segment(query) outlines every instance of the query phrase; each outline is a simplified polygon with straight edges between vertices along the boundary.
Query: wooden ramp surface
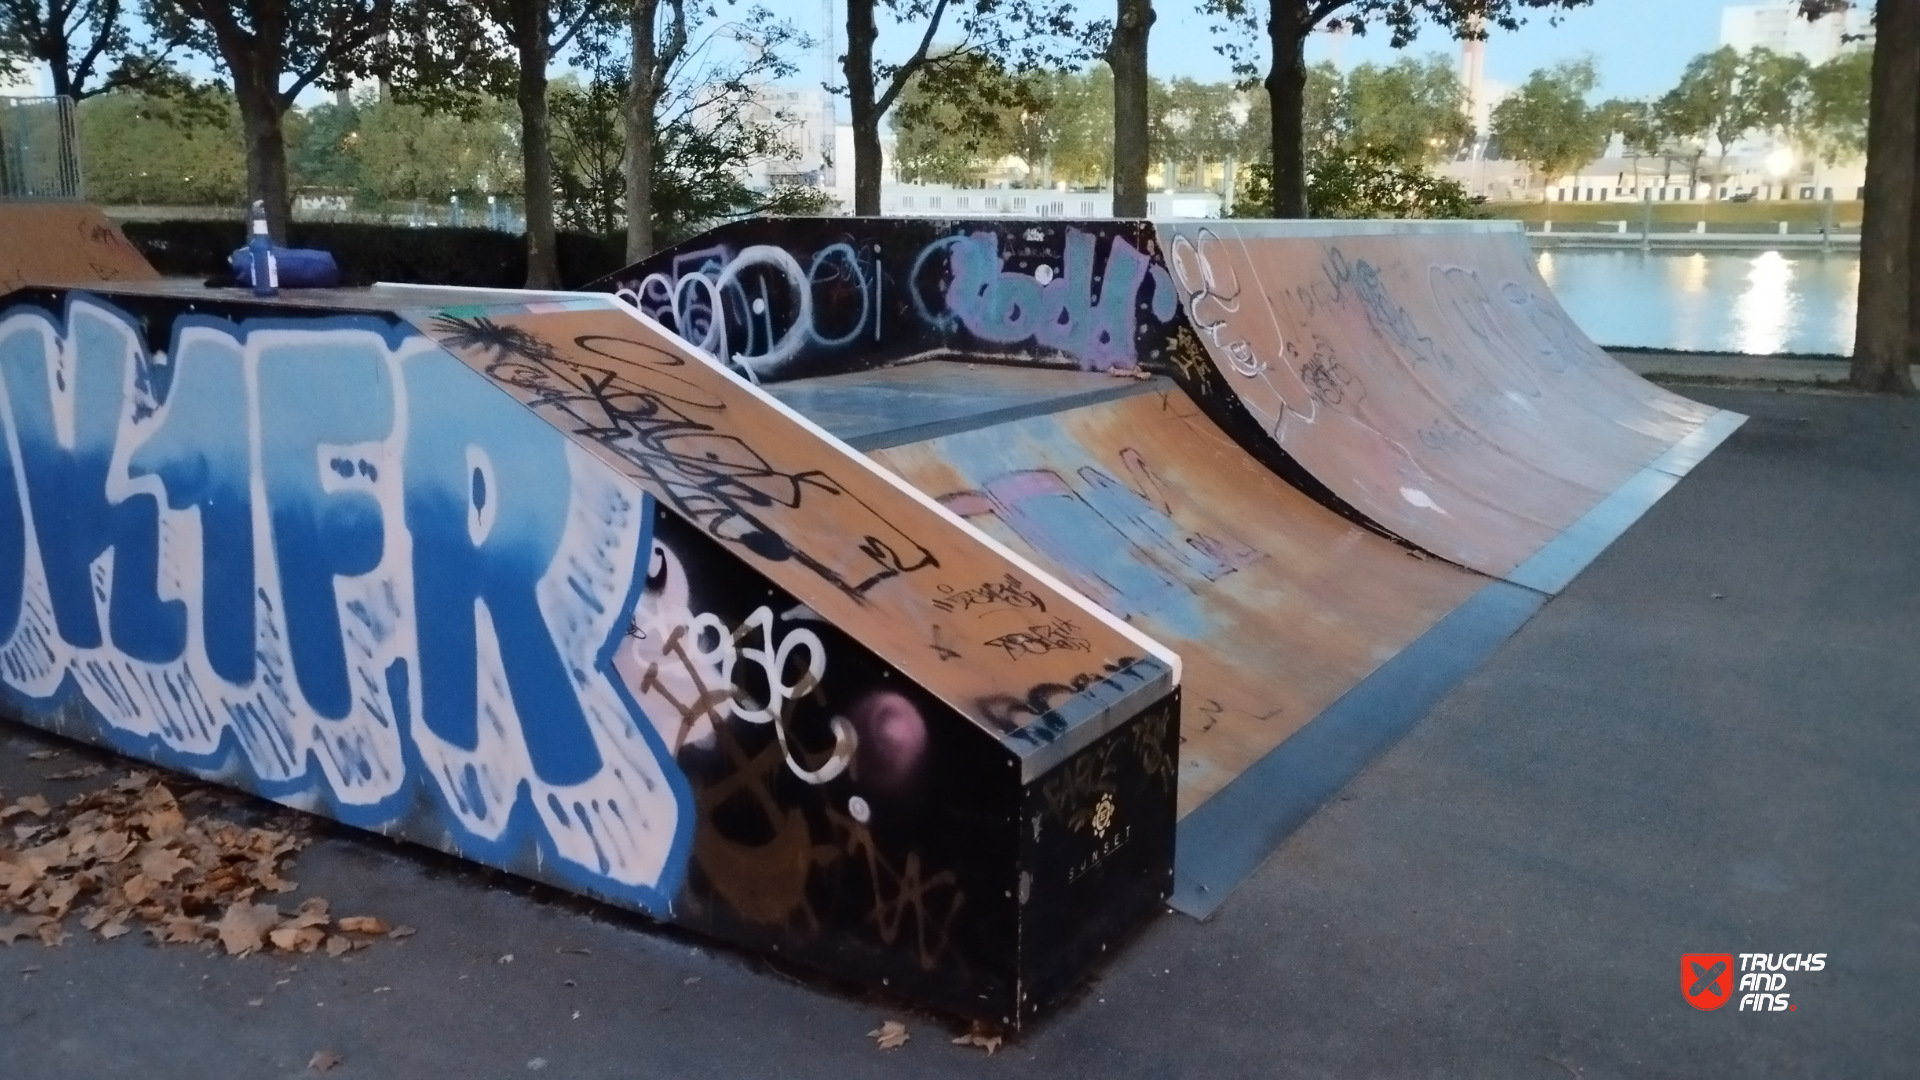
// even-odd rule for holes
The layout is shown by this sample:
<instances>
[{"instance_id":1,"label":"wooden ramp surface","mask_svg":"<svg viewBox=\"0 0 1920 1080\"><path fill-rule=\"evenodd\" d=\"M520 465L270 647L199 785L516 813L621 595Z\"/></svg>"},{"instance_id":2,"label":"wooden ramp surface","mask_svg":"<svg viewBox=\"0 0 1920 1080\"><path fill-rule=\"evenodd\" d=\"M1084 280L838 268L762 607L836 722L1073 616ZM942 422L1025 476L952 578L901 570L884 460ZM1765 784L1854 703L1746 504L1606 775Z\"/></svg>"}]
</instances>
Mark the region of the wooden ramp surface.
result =
<instances>
[{"instance_id":1,"label":"wooden ramp surface","mask_svg":"<svg viewBox=\"0 0 1920 1080\"><path fill-rule=\"evenodd\" d=\"M160 275L97 206L88 203L37 201L15 202L0 201L0 295L27 285L80 285L107 282L159 280Z\"/></svg>"},{"instance_id":2,"label":"wooden ramp surface","mask_svg":"<svg viewBox=\"0 0 1920 1080\"><path fill-rule=\"evenodd\" d=\"M1178 677L1178 656L981 541L896 480L663 331L626 311L602 308L517 313L447 310L413 313L412 324L548 421L931 692L1024 752L1088 718L1088 710L1115 704L1114 680Z\"/></svg>"},{"instance_id":3,"label":"wooden ramp surface","mask_svg":"<svg viewBox=\"0 0 1920 1080\"><path fill-rule=\"evenodd\" d=\"M1162 247L1210 366L1200 383L1236 399L1250 427L1357 511L1398 536L1442 557L1497 577L1509 575L1714 417L1717 412L1652 385L1618 365L1576 328L1535 273L1520 235L1457 223L1396 223L1391 231L1369 231L1349 223L1163 223Z\"/></svg>"},{"instance_id":4,"label":"wooden ramp surface","mask_svg":"<svg viewBox=\"0 0 1920 1080\"><path fill-rule=\"evenodd\" d=\"M1039 563L1111 612L1179 652L1186 665L1178 810L1183 816L1203 803L1486 584L1477 574L1410 552L1329 512L1263 468L1213 426L1181 391L1163 383L1159 391L870 452L872 456L1000 541Z\"/></svg>"}]
</instances>

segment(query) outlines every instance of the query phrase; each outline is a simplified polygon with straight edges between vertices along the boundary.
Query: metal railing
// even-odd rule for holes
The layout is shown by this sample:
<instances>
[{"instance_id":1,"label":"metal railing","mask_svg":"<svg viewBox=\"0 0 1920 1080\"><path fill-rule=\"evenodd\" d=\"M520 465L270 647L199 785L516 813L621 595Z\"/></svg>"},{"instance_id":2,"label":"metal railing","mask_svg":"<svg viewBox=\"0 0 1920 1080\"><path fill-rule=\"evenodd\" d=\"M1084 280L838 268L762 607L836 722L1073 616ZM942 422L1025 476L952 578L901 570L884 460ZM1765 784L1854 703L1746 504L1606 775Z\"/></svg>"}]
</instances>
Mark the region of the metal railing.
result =
<instances>
[{"instance_id":1,"label":"metal railing","mask_svg":"<svg viewBox=\"0 0 1920 1080\"><path fill-rule=\"evenodd\" d=\"M73 100L62 97L0 97L0 199L84 199L84 188L79 156L76 118Z\"/></svg>"}]
</instances>

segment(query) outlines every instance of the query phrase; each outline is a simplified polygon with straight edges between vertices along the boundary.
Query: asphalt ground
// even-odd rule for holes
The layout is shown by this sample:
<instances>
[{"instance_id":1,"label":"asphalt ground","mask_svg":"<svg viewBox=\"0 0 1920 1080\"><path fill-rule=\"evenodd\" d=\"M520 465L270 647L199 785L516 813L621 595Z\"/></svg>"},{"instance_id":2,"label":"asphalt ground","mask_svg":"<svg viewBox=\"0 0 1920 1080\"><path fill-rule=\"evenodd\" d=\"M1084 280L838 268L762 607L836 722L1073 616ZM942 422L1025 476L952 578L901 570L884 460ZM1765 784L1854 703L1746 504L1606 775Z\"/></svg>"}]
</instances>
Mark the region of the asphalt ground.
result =
<instances>
[{"instance_id":1,"label":"asphalt ground","mask_svg":"<svg viewBox=\"0 0 1920 1080\"><path fill-rule=\"evenodd\" d=\"M1909 1077L1920 1073L1920 492L1920 400L1692 387L1686 393L1754 418L1284 846L1208 923L1169 913L1148 927L1070 1003L989 1055L949 1041L964 1029L899 1002L848 990L477 867L319 822L293 873L305 895L419 928L416 935L338 957L228 956L131 935L107 943L79 932L59 949L25 941L0 950L0 1078L312 1077L316 1051L338 1055L331 1078L647 1077ZM1697 1011L1682 996L1683 953L1827 953L1823 972L1787 976L1792 1012ZM0 791L64 795L81 786L41 778L98 756L9 722L0 723ZM887 1052L865 1036L886 1018L905 1022L911 1041ZM66 750L51 763L26 757L46 747ZM236 796L236 813L268 812Z\"/></svg>"}]
</instances>

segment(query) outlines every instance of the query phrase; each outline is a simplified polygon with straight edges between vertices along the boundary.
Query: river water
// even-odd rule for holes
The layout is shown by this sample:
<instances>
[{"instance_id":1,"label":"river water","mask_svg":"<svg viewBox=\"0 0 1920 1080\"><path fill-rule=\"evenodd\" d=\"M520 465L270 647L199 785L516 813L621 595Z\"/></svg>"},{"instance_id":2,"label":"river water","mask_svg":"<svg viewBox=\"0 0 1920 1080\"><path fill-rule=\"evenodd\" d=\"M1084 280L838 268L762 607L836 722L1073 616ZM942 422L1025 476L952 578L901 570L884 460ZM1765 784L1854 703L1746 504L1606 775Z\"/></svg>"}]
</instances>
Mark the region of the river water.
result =
<instances>
[{"instance_id":1,"label":"river water","mask_svg":"<svg viewBox=\"0 0 1920 1080\"><path fill-rule=\"evenodd\" d=\"M1655 251L1563 248L1538 252L1537 268L1586 335L1602 345L1748 354L1798 353L1847 355L1852 350L1860 262L1856 252L1778 251Z\"/></svg>"}]
</instances>

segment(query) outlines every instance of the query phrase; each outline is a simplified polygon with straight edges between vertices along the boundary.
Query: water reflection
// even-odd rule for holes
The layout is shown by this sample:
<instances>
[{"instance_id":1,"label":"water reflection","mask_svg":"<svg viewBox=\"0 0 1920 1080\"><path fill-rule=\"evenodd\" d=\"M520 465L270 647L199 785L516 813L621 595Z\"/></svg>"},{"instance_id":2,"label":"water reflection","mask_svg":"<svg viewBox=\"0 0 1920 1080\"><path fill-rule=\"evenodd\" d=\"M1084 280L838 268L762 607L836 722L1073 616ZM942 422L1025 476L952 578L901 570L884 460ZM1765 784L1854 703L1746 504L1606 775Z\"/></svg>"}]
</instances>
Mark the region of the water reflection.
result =
<instances>
[{"instance_id":1,"label":"water reflection","mask_svg":"<svg viewBox=\"0 0 1920 1080\"><path fill-rule=\"evenodd\" d=\"M1682 252L1562 249L1538 254L1538 268L1578 324L1600 344L1715 352L1845 354L1852 348L1860 260L1854 253L1786 252Z\"/></svg>"}]
</instances>

